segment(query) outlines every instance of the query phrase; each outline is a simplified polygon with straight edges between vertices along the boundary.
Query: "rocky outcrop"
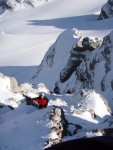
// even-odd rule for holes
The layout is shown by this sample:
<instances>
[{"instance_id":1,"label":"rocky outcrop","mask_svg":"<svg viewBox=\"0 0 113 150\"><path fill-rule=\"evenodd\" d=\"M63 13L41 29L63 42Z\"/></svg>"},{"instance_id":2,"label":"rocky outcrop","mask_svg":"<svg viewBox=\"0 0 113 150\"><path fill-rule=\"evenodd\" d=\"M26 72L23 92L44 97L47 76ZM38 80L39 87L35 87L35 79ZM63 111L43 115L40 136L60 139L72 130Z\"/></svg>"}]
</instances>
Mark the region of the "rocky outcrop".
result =
<instances>
[{"instance_id":1,"label":"rocky outcrop","mask_svg":"<svg viewBox=\"0 0 113 150\"><path fill-rule=\"evenodd\" d=\"M101 46L91 53L90 58L88 56L86 60L85 58L84 60L76 70L76 74L77 80L79 80L81 83L81 88L94 88L96 89L98 84L98 87L103 91L105 91L107 87L111 87L112 89L112 83L113 79L110 74L112 74L112 60L113 52L112 54L113 46L113 32L110 33L112 34L110 34L105 37L104 38L102 43ZM104 71L101 73L99 73L101 69L102 70ZM99 76L97 78L97 74L98 72ZM109 86L108 83L108 79L109 81Z\"/></svg>"},{"instance_id":2,"label":"rocky outcrop","mask_svg":"<svg viewBox=\"0 0 113 150\"><path fill-rule=\"evenodd\" d=\"M49 48L44 57L41 63L37 68L37 72L35 74L32 78L32 80L36 79L36 77L38 81L41 77L41 74L45 72L44 69L45 67L47 71L48 70L50 70L46 72L47 77L48 76L52 76L52 80L55 80L52 82L55 82L60 79L58 79L58 75L59 75L62 68L64 68L65 65L69 59L70 55L70 52L72 48L72 45L75 45L77 41L81 38L81 36L80 32L76 29L75 28L71 30L67 30L60 34L54 44ZM56 73L56 75L54 75L54 70ZM45 80L45 84L47 82L46 78ZM66 41L68 41L68 44L66 44ZM36 80L35 81L36 83Z\"/></svg>"},{"instance_id":3,"label":"rocky outcrop","mask_svg":"<svg viewBox=\"0 0 113 150\"><path fill-rule=\"evenodd\" d=\"M108 0L108 2L102 7L100 15L98 19L100 20L109 18L113 17L113 0Z\"/></svg>"},{"instance_id":4,"label":"rocky outcrop","mask_svg":"<svg viewBox=\"0 0 113 150\"><path fill-rule=\"evenodd\" d=\"M15 93L17 93L17 92L22 94L26 91L25 90L23 87L19 86L17 81L14 77L6 76L4 76L1 72L0 75L0 79L1 85L0 86L0 90L2 90L2 89L11 91Z\"/></svg>"},{"instance_id":5,"label":"rocky outcrop","mask_svg":"<svg viewBox=\"0 0 113 150\"><path fill-rule=\"evenodd\" d=\"M98 135L103 136L112 136L113 134L113 128L107 128L103 129L96 129L89 132L89 133L93 135L97 135L98 137ZM88 135L88 134L87 133L87 135Z\"/></svg>"},{"instance_id":6,"label":"rocky outcrop","mask_svg":"<svg viewBox=\"0 0 113 150\"><path fill-rule=\"evenodd\" d=\"M75 51L80 52L85 52L87 50L92 51L96 48L102 43L102 39L98 38L90 37L85 37L82 39L77 43L75 48L74 49Z\"/></svg>"},{"instance_id":7,"label":"rocky outcrop","mask_svg":"<svg viewBox=\"0 0 113 150\"><path fill-rule=\"evenodd\" d=\"M16 79L12 77L6 76L4 76L1 72L0 74L0 94L1 92L0 98L0 102L4 105L1 105L1 107L3 106L2 110L6 110L6 108L7 108L13 109L17 107L21 104L23 97L22 99L22 95L25 91L25 89L18 85L18 83Z\"/></svg>"},{"instance_id":8,"label":"rocky outcrop","mask_svg":"<svg viewBox=\"0 0 113 150\"><path fill-rule=\"evenodd\" d=\"M71 54L66 66L61 70L60 75L60 81L63 82L64 82L69 79L69 78L76 69L87 56L88 55L92 52L90 51L92 51L100 45L101 45L102 41L102 39L89 37L85 37L85 38L80 39L75 46L71 51Z\"/></svg>"},{"instance_id":9,"label":"rocky outcrop","mask_svg":"<svg viewBox=\"0 0 113 150\"><path fill-rule=\"evenodd\" d=\"M47 2L47 0L1 0L0 3L0 8L4 10L4 11L7 10L17 10L25 8L33 7L37 7L39 4L43 2Z\"/></svg>"},{"instance_id":10,"label":"rocky outcrop","mask_svg":"<svg viewBox=\"0 0 113 150\"><path fill-rule=\"evenodd\" d=\"M55 107L53 111L52 115L50 115L50 120L53 121L54 125L51 130L49 134L51 135L52 134L56 135L54 137L56 138L52 139L50 138L48 142L47 143L48 146L51 145L57 144L63 141L63 139L62 138L67 135L67 132L68 122L65 118L65 117L63 109L59 107Z\"/></svg>"},{"instance_id":11,"label":"rocky outcrop","mask_svg":"<svg viewBox=\"0 0 113 150\"><path fill-rule=\"evenodd\" d=\"M66 120L64 112L62 108L60 107L55 107L53 110L51 115L50 116L50 121L54 122L53 123L53 126L50 131L49 136L50 137L48 141L46 141L46 147L47 147L63 142L63 138L66 136L72 136L78 133L81 128L82 130L82 127L80 125L76 124L70 123ZM53 137L54 134L54 139Z\"/></svg>"},{"instance_id":12,"label":"rocky outcrop","mask_svg":"<svg viewBox=\"0 0 113 150\"><path fill-rule=\"evenodd\" d=\"M18 82L17 82L15 78L11 77L8 78L10 78L11 90L14 92L18 92L19 90Z\"/></svg>"}]
</instances>

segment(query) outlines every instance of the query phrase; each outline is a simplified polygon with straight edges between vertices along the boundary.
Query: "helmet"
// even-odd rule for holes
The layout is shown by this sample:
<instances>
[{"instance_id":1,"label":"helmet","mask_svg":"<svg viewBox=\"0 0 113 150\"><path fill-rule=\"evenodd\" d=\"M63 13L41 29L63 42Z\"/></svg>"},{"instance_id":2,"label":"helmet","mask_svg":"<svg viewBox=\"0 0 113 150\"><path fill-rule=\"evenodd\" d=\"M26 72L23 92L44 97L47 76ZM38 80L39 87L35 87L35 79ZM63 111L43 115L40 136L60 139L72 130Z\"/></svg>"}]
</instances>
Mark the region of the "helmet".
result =
<instances>
[{"instance_id":1,"label":"helmet","mask_svg":"<svg viewBox=\"0 0 113 150\"><path fill-rule=\"evenodd\" d=\"M41 92L40 96L44 96L46 94L42 93Z\"/></svg>"}]
</instances>

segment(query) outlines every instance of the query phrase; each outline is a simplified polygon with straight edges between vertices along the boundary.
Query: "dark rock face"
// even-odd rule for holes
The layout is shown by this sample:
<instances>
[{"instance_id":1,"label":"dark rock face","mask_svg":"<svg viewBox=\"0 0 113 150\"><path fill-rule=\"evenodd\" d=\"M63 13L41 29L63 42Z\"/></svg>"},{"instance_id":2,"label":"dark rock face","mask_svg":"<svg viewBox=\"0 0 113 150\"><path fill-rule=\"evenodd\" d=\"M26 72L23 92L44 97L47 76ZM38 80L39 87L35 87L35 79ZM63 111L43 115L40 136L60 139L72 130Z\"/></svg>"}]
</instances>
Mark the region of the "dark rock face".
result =
<instances>
[{"instance_id":1,"label":"dark rock face","mask_svg":"<svg viewBox=\"0 0 113 150\"><path fill-rule=\"evenodd\" d=\"M98 136L100 137L86 138L82 138L68 141L58 144L44 150L61 150L68 149L75 150L76 148L83 149L91 150L92 146L94 149L98 149L107 150L107 149L112 150L113 148L113 141L112 143L113 139L113 136Z\"/></svg>"},{"instance_id":2,"label":"dark rock face","mask_svg":"<svg viewBox=\"0 0 113 150\"><path fill-rule=\"evenodd\" d=\"M56 138L52 139L51 137L46 143L48 144L46 145L47 147L50 146L55 145L63 142L63 138L67 136L72 136L78 133L80 129L81 131L82 127L82 126L78 124L69 123L66 119L65 116L63 109L60 107L55 107L53 110L52 114L50 115L50 119L53 123L55 125L51 128L50 133L51 134L56 134ZM70 129L71 127L71 131ZM72 129L73 127L73 131Z\"/></svg>"},{"instance_id":3,"label":"dark rock face","mask_svg":"<svg viewBox=\"0 0 113 150\"><path fill-rule=\"evenodd\" d=\"M63 137L67 135L67 132L68 122L65 118L64 112L62 108L58 107L56 107L53 109L53 113L50 115L50 119L54 124L54 125L51 130L50 133L50 134L54 134L52 133L56 134L56 138L52 139L51 138L47 141L47 145L49 146L57 144L62 142L63 141Z\"/></svg>"},{"instance_id":4,"label":"dark rock face","mask_svg":"<svg viewBox=\"0 0 113 150\"><path fill-rule=\"evenodd\" d=\"M87 50L87 49L91 51L92 51L99 46L102 41L100 40L102 39L96 38L92 38L87 37L83 38L82 44L84 49Z\"/></svg>"},{"instance_id":5,"label":"dark rock face","mask_svg":"<svg viewBox=\"0 0 113 150\"><path fill-rule=\"evenodd\" d=\"M60 128L64 129L62 131L62 135L60 135L60 138L66 136L67 134L68 121L65 119L65 117L63 109L59 107L56 107L54 110L54 114L51 118L51 121L52 119L54 123L55 122L58 126L62 126L58 128L62 129Z\"/></svg>"},{"instance_id":6,"label":"dark rock face","mask_svg":"<svg viewBox=\"0 0 113 150\"><path fill-rule=\"evenodd\" d=\"M14 1L10 0L0 0L0 7L2 8L3 12L2 12L3 14L5 10L11 10L9 11L14 10L22 9L21 8L23 5L23 8L32 7L36 7L36 4L42 2L40 1L45 1L43 0L33 0L35 1L31 0L12 0Z\"/></svg>"},{"instance_id":7,"label":"dark rock face","mask_svg":"<svg viewBox=\"0 0 113 150\"><path fill-rule=\"evenodd\" d=\"M103 61L103 65L104 71L101 78L99 85L101 90L104 91L105 91L107 86L106 84L106 80L107 76L110 72L111 71L112 55L112 51L113 47L112 42L112 33L110 34L105 37L104 37L101 47L100 47L97 49L96 50L93 54L94 54L91 60L90 57L88 61L88 58L81 63L81 66L78 67L76 71L77 80L79 80L82 84L82 88L94 88L95 84L95 82L97 79L95 77L97 70L97 68L100 68L100 70L102 66L101 65ZM111 89L113 85L112 84L112 79L111 82Z\"/></svg>"},{"instance_id":8,"label":"dark rock face","mask_svg":"<svg viewBox=\"0 0 113 150\"><path fill-rule=\"evenodd\" d=\"M11 8L10 4L7 3L7 1L2 0L0 1L0 5L4 10L7 9L12 9L12 6Z\"/></svg>"},{"instance_id":9,"label":"dark rock face","mask_svg":"<svg viewBox=\"0 0 113 150\"><path fill-rule=\"evenodd\" d=\"M87 54L91 53L91 51L92 51L96 48L101 44L102 40L98 38L92 38L86 37L84 38L77 43L75 47L71 50L71 54L66 66L64 67L60 73L60 81L63 82L64 82L69 79L69 78L72 74L77 68L81 63L86 58Z\"/></svg>"},{"instance_id":10,"label":"dark rock face","mask_svg":"<svg viewBox=\"0 0 113 150\"><path fill-rule=\"evenodd\" d=\"M96 133L101 132L103 136L113 136L113 128L107 128L105 129L97 129L92 131L92 133Z\"/></svg>"},{"instance_id":11,"label":"dark rock face","mask_svg":"<svg viewBox=\"0 0 113 150\"><path fill-rule=\"evenodd\" d=\"M73 57L69 57L71 58L69 59L66 67L61 71L60 76L60 81L63 82L64 82L69 79L69 78L75 70L79 65L81 62L80 60L74 60Z\"/></svg>"},{"instance_id":12,"label":"dark rock face","mask_svg":"<svg viewBox=\"0 0 113 150\"><path fill-rule=\"evenodd\" d=\"M113 17L113 0L108 0L108 2L102 7L100 15L98 19L101 20Z\"/></svg>"}]
</instances>

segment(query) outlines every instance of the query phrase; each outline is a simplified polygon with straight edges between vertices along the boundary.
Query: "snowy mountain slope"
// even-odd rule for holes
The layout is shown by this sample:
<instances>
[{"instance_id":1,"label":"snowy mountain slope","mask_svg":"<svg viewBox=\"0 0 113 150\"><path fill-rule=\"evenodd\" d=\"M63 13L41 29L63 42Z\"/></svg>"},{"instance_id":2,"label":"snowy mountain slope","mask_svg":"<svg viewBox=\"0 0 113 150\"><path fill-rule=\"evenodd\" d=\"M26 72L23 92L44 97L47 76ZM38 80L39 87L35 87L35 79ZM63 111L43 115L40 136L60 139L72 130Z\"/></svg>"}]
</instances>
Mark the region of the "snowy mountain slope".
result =
<instances>
[{"instance_id":1,"label":"snowy mountain slope","mask_svg":"<svg viewBox=\"0 0 113 150\"><path fill-rule=\"evenodd\" d=\"M112 109L113 109L112 98L113 98L111 92L112 94L112 71L113 73L112 64L112 57L113 43L112 38L113 34L112 32L104 38L103 41L102 45L90 53L87 53L86 57L87 58L81 61L83 61L80 66L76 69L74 73L71 78L65 82L67 83L62 83L61 86L61 90L63 93L66 89L66 87L70 88L77 92L81 88L90 89L88 88L94 89L99 92L103 94L107 99ZM33 79L34 81L32 82L37 83L40 81L44 82L46 84L53 89L54 87L54 83L58 81L59 81L59 85L61 80L60 75L61 71L66 65L69 59L70 53L72 49L72 47L77 41L78 40L79 42L79 37L78 37L74 39L73 36L76 37L74 34L74 31L69 32L69 31L61 34L54 45L52 46L46 55L40 66L38 71L35 75ZM48 78L44 78L43 75L45 75L45 72L48 77L50 77L51 82L48 82ZM60 44L60 42L62 43L66 41L67 40L68 42L68 46L65 44ZM71 37L70 39L69 36L70 38L69 34L70 32ZM60 47L63 45L65 47ZM70 44L69 46L69 42L70 40ZM63 51L61 50L64 49ZM76 60L76 55L75 58ZM101 70L101 75L100 73Z\"/></svg>"},{"instance_id":2,"label":"snowy mountain slope","mask_svg":"<svg viewBox=\"0 0 113 150\"><path fill-rule=\"evenodd\" d=\"M109 124L112 120L111 113L108 109L108 107L103 100L103 99L99 94L94 91L84 91L84 95L82 97L79 92L76 96L75 94L71 95L65 94L61 95L47 94L47 96L49 99L49 103L47 108L45 109L40 110L36 108L33 106L26 105L26 101L22 101L22 102L19 107L11 111L5 112L1 114L0 115L0 126L2 130L0 130L0 149L3 150L12 150L17 149L15 150L23 149L36 150L38 147L38 150L43 150L41 149L46 148L51 145L53 140L54 142L57 136L58 139L58 136L54 129L56 125L55 124L52 119L51 115L53 115L53 110L55 107L62 108L64 112L65 118L67 121L67 135L66 135L61 138L65 141L82 137L99 136L97 135L101 136L105 133L101 132L97 132L93 133L90 132L97 129L103 129L112 127L113 126ZM30 93L31 89L30 85L23 85L26 86L26 91L30 94L34 95L39 92L38 89L36 89L32 88L32 93L31 91ZM101 110L99 109L98 105L101 105ZM44 90L42 91L46 91L46 87L42 89ZM6 86L8 84L7 80L6 82ZM48 143L48 141L51 141L51 143ZM8 96L7 93L6 96Z\"/></svg>"},{"instance_id":3,"label":"snowy mountain slope","mask_svg":"<svg viewBox=\"0 0 113 150\"><path fill-rule=\"evenodd\" d=\"M16 0L18 1L14 0L15 1L11 0L0 0L0 15L1 15L9 11L9 12L12 11L16 11L22 9L34 7L40 6L39 5L44 3L48 1L46 0Z\"/></svg>"},{"instance_id":4,"label":"snowy mountain slope","mask_svg":"<svg viewBox=\"0 0 113 150\"><path fill-rule=\"evenodd\" d=\"M24 100L22 95L20 98L21 104L20 102L19 107L13 110L8 111L8 110L1 113L0 114L0 126L2 130L0 130L0 149L2 150L25 149L25 148L30 150L33 149L37 149L41 150L46 147L51 146L52 143L48 143L48 141L54 141L56 136L57 136L58 139L58 136L52 128L56 125L55 124L51 118L50 120L52 113L53 115L53 110L55 107L62 108L64 112L65 117L67 121L67 131L66 129L67 134L61 138L65 141L86 136L95 136L104 134L102 133L91 133L92 130L100 128L101 129L107 128L111 127L110 123L108 122L103 123L106 119L110 121L112 120L111 113L110 109L108 107L103 100L103 99L99 94L94 91L84 91L84 95L82 97L79 92L77 95L73 94L73 95L64 94L62 95L48 94L47 88L41 85L42 84L38 85L38 88L33 88L32 85L28 84L24 84L20 86L27 90L25 90L29 96L33 97L38 94L41 90L46 93L46 95L49 99L49 103L47 108L45 109L40 110L36 108L33 106L26 105L25 98ZM10 89L8 88L9 82L9 78L7 77L2 77L0 81L5 82L4 87L7 89L6 94L4 98L4 102L7 101L8 96L8 90L10 93ZM19 95L15 97L15 102L18 101ZM12 90L12 94L18 94L13 90ZM98 105L101 105L101 111L99 108L98 110ZM3 108L0 108L0 113ZM0 90L1 92L2 87L1 85ZM12 96L14 95L10 95L10 100ZM79 129L75 129L78 128L79 126Z\"/></svg>"},{"instance_id":5,"label":"snowy mountain slope","mask_svg":"<svg viewBox=\"0 0 113 150\"><path fill-rule=\"evenodd\" d=\"M101 12L99 18L99 19L103 20L101 19L105 19L113 17L113 0L108 0L108 2L102 7Z\"/></svg>"},{"instance_id":6,"label":"snowy mountain slope","mask_svg":"<svg viewBox=\"0 0 113 150\"><path fill-rule=\"evenodd\" d=\"M113 109L112 98L113 98L111 92L112 94L112 71L113 73L112 64L112 57L113 43L112 38L113 40L113 32L112 32L104 38L102 45L90 54L81 64L77 69L75 72L75 83L74 87L77 92L78 86L79 88L83 88L90 89L88 88L94 89L100 93L101 93L106 97L108 102L112 109ZM73 78L72 79L74 82ZM69 86L69 83L68 84Z\"/></svg>"},{"instance_id":7,"label":"snowy mountain slope","mask_svg":"<svg viewBox=\"0 0 113 150\"><path fill-rule=\"evenodd\" d=\"M38 70L34 77L38 77L35 79L37 80L31 81L35 83L40 81L41 79L45 84L49 84L48 86L53 89L54 88L54 84L58 79L59 81L60 72L66 65L67 62L70 56L70 52L78 40L79 42L80 37L76 37L76 29L73 28L72 30L67 30L60 34L56 41L50 48L47 53ZM75 18L76 24L75 22L77 28L79 28L83 30L78 30L78 33L79 31L82 37L91 36L95 37L96 38L103 38L108 32L109 34L112 29L113 25L113 19L110 19L102 21L97 21L94 19L93 21L89 20L90 18L90 16L86 17L86 16L80 20L80 18ZM43 74L44 76L46 72L46 75L50 77L52 76L52 80L51 78L53 84L49 83L48 82L48 78L42 78ZM85 28L84 28L83 23L86 25ZM39 74L38 73L39 70L41 70ZM85 29L86 27L86 30L83 29ZM93 29L96 28L95 30ZM46 67L46 71L45 69Z\"/></svg>"},{"instance_id":8,"label":"snowy mountain slope","mask_svg":"<svg viewBox=\"0 0 113 150\"><path fill-rule=\"evenodd\" d=\"M94 89L100 93L102 93L107 99L112 109L113 109L111 90L112 90L112 74L112 52L113 46L112 35L112 31L111 34L106 36L104 39L103 44L93 52L90 54L88 54L87 58L75 71L75 77L73 74L72 77L65 83L61 84L62 93L65 89L66 91L67 87L73 89L74 91L78 91L80 87L81 88L86 88L86 89L90 88ZM54 45L50 48L41 64L38 69L37 73L33 76L34 83L38 83L40 81L44 82L46 84L52 89L54 88L54 83L58 81L61 81L60 76L61 69L62 70L65 66L69 59L70 53L73 47L79 39L81 37L76 37L73 29L72 31L68 30L64 32L59 36ZM96 29L100 28L99 32L101 32L102 27L106 28L109 32L113 29L113 18L102 21L94 21L86 22L86 24L89 23L87 27L88 30L92 27L96 27ZM50 77L51 82L48 82L48 78L44 78L45 73L48 77ZM97 31L92 35L98 37ZM85 37L84 30L81 35L81 36ZM81 22L79 22L79 27L81 27ZM100 76L100 69L102 73ZM110 25L112 26L110 28L109 24ZM102 33L105 34L105 33L106 32ZM89 34L86 35L89 36ZM101 37L102 39L102 34ZM68 45L67 43L68 40Z\"/></svg>"},{"instance_id":9,"label":"snowy mountain slope","mask_svg":"<svg viewBox=\"0 0 113 150\"><path fill-rule=\"evenodd\" d=\"M13 69L9 66L29 66L33 66L33 73L34 71L34 65L39 65L49 47L54 43L56 39L59 35L61 33L67 29L71 30L77 26L78 29L80 24L80 29L84 32L84 34L93 34L95 33L103 36L108 33L111 28L111 24L109 24L109 28L105 29L105 31L101 30L100 29L99 33L94 31L95 27L91 29L91 27L93 23L92 21L91 25L88 25L90 19L91 21L93 16L95 21L97 19L97 15L86 16L94 12L100 11L101 6L107 1L103 0L101 2L90 0L85 0L84 4L84 8L82 4L81 6L81 1L76 1L72 0L70 1L66 0L66 1L63 0L62 3L58 0L53 0L37 8L26 10L21 11L17 12L13 12L7 15L7 14L0 17L0 31L1 29L0 35L2 39L0 43L1 50L2 52L0 56L0 62L1 66L0 71L1 69L2 73L8 73L5 75L15 76L22 84L21 80L24 76L22 75L27 76L26 72L20 69L20 67L16 67L17 69ZM10 73L7 68L8 67L2 67L3 66L8 66L10 67L11 71ZM103 26L104 27L102 23L101 22L99 29ZM93 7L88 7L93 4ZM25 81L29 81L25 78L24 79ZM11 55L10 51L13 51ZM82 17L82 16L79 15L86 15ZM86 20L84 24L84 19L85 19ZM17 57L14 56L19 56L17 60ZM87 17L88 21L85 18ZM21 70L17 72L17 70ZM31 78L31 76L28 77ZM85 28L85 32L84 31ZM87 29L87 33L86 32Z\"/></svg>"},{"instance_id":10,"label":"snowy mountain slope","mask_svg":"<svg viewBox=\"0 0 113 150\"><path fill-rule=\"evenodd\" d=\"M0 72L15 77L19 83L20 91L11 90L10 78L2 75L0 79L1 86L0 87L1 96L0 103L0 150L18 150L22 149L33 150L40 150L60 141L64 141L84 137L99 136L112 134L113 123L111 108L113 111L112 96L112 91L113 87L112 78L112 62L113 32L110 31L113 29L113 22L112 18L107 20L97 21L100 9L100 8L106 1L101 1L85 0L83 6L83 1L67 0L53 0L44 5L43 5L38 8L20 11L5 15L0 17L1 29L1 35L0 47L1 45L0 65L1 63ZM76 45L82 35L83 37L92 36L102 38L106 36L103 41L102 45L101 45L89 54L89 55L81 64L68 80L64 83L60 83L60 72L66 65L70 57L70 53ZM42 90L49 99L49 103L46 109L39 110L32 106L27 106L23 94L27 94L31 97L36 97ZM61 90L61 95L52 94L48 91L53 91L54 85L57 80ZM9 111L9 109L5 110L4 104L12 106L13 103L12 98L14 98L19 107ZM64 115L63 117L59 118L53 116L55 108L61 109ZM91 77L84 81L79 80L81 75ZM74 92L71 94L65 94L66 90L70 88ZM110 132L105 133L104 129L110 130ZM55 120L60 126L56 126ZM65 121L64 126L60 124ZM65 131L65 135L61 132ZM100 71L102 72L100 77ZM76 4L76 10L75 7L75 2Z\"/></svg>"}]
</instances>

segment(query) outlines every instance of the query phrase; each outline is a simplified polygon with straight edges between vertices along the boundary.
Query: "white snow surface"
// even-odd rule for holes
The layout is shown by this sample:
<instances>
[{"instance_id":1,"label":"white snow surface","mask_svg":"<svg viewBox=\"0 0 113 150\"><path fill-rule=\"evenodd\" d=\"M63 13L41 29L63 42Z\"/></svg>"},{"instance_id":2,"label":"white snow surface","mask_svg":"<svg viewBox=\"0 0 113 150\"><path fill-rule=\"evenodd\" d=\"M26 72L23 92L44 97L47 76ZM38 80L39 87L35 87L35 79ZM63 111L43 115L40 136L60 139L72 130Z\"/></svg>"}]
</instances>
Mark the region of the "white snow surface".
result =
<instances>
[{"instance_id":1,"label":"white snow surface","mask_svg":"<svg viewBox=\"0 0 113 150\"><path fill-rule=\"evenodd\" d=\"M51 94L49 90L53 89L53 83L57 80L58 76L58 72L67 61L69 57L68 49L71 49L76 40L75 35L75 29L77 28L83 36L99 37L102 38L113 30L113 19L111 18L107 20L97 21L98 16L102 6L108 1L106 0L100 0L102 1L94 0L51 0L46 3L35 8L24 9L4 14L0 16L0 72L4 74L3 78L0 78L0 105L11 106L16 109L10 110L7 108L0 109L0 150L41 150L45 148L45 144L49 138L53 139L57 137L56 133L50 134L50 130L53 126L53 124L49 119L50 112L53 110L54 106L62 107L65 113L65 116L69 123L78 124L83 127L81 131L74 135L65 137L64 136L64 141L79 138L84 136L89 137L93 136L102 135L102 133L92 134L91 130L99 128L107 128L109 123L103 122L107 119L110 119L111 115L107 108L107 107L99 93L95 91L90 91L83 97L76 93L70 95L63 93L61 95ZM66 53L65 57L61 51L61 55L62 56L56 56L55 61L59 64L54 67L54 75L51 70L47 71L47 67L43 68L43 70L38 79L35 86L32 85L32 76L37 72L37 67L41 62L45 54L58 37L62 39L64 37L63 41L58 40L57 48L60 51L62 48ZM8 75L16 78L19 84L27 90L26 94L31 97L35 97L38 96L39 92L44 92L49 100L48 107L45 109L38 109L30 105L26 105L25 99L22 94L18 93L12 91ZM93 110L97 117L93 119L89 110ZM70 127L69 130L73 131L73 127ZM61 65L59 60L63 60Z\"/></svg>"},{"instance_id":2,"label":"white snow surface","mask_svg":"<svg viewBox=\"0 0 113 150\"><path fill-rule=\"evenodd\" d=\"M46 88L42 90L49 99L48 107L45 109L38 109L33 106L29 105L26 105L25 98L21 95L17 93L16 94L15 98L15 102L10 99L7 91L3 101L1 101L1 103L6 105L5 101L8 101L10 106L14 107L14 105L16 102L17 106L18 107L13 110L9 110L2 112L2 110L0 110L0 128L1 126L0 133L0 149L5 150L11 150L17 149L15 150L26 149L30 149L28 150L37 149L41 150L46 147L45 143L50 139L54 139L59 137L58 136L55 132L50 133L50 129L54 126L53 122L50 119L50 115L55 105L56 106L63 108L63 109L65 113L65 117L68 121L69 123L78 124L82 126L83 128L81 132L72 136L73 137L69 136L64 137L64 141L69 140L75 138L79 138L83 136L96 136L96 133L92 135L90 132L92 129L101 128L105 128L109 125L107 124L102 124L105 120L110 118L111 114L107 111L107 107L102 99L99 95L99 94L94 91L89 91L84 97L80 97L80 95L70 95L66 94L58 95L45 93L45 92L47 88L45 87ZM27 93L29 97L34 97L38 96L39 90L39 88L33 88L32 86L32 92L31 90L31 86L26 85ZM95 113L97 117L93 119L89 111L87 110L92 109ZM70 132L73 132L73 127L69 126L68 130L70 130ZM8 84L8 80L6 80L7 86L6 84L6 89ZM18 99L20 99L20 103L18 103ZM84 133L85 129L88 132ZM81 108L83 107L86 108L86 109ZM10 97L14 97L12 96L10 95ZM100 107L101 105L101 109L100 111ZM77 101L75 100L78 99Z\"/></svg>"}]
</instances>

